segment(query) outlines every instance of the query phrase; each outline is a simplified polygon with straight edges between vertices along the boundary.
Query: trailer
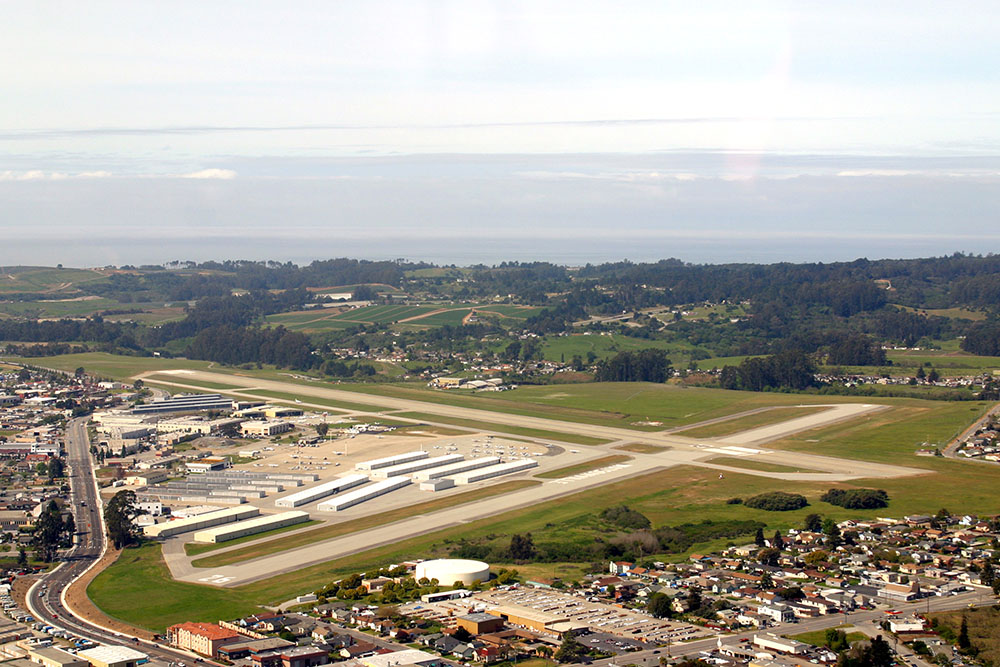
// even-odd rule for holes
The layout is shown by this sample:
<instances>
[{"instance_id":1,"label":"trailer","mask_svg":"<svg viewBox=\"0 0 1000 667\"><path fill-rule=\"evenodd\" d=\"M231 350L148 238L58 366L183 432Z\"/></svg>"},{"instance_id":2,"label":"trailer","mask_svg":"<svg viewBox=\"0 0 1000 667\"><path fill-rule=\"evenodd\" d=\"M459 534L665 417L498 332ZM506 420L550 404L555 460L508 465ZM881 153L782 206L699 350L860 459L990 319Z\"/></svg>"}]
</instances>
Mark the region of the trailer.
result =
<instances>
[{"instance_id":1,"label":"trailer","mask_svg":"<svg viewBox=\"0 0 1000 667\"><path fill-rule=\"evenodd\" d=\"M391 492L411 483L410 477L397 476L357 489L347 494L320 503L316 509L320 511L340 511L374 498Z\"/></svg>"},{"instance_id":2,"label":"trailer","mask_svg":"<svg viewBox=\"0 0 1000 667\"><path fill-rule=\"evenodd\" d=\"M300 491L275 501L275 506L292 508L307 504L337 493L356 487L369 481L368 476L359 474L345 476Z\"/></svg>"}]
</instances>

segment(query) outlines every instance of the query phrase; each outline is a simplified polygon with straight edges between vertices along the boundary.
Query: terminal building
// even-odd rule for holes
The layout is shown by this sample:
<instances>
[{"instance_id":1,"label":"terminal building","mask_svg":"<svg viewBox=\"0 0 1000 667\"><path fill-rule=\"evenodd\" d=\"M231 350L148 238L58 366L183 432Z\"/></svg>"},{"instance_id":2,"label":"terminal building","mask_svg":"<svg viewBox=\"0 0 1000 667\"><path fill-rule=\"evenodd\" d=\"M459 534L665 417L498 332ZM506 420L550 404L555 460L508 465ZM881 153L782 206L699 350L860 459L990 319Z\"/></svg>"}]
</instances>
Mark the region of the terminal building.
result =
<instances>
[{"instance_id":1,"label":"terminal building","mask_svg":"<svg viewBox=\"0 0 1000 667\"><path fill-rule=\"evenodd\" d=\"M155 400L148 404L135 406L132 411L133 414L149 414L167 412L180 412L210 410L218 410L229 411L233 409L233 401L218 394L180 394L169 398Z\"/></svg>"}]
</instances>

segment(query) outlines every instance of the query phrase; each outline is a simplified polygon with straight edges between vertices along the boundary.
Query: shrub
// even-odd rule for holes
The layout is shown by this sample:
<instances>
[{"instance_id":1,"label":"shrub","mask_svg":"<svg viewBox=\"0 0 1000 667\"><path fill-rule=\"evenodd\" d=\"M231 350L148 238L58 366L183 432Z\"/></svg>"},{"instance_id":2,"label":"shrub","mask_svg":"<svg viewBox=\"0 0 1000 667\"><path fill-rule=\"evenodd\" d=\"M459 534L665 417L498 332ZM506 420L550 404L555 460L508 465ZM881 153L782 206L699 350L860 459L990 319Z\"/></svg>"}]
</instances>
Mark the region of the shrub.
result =
<instances>
[{"instance_id":1,"label":"shrub","mask_svg":"<svg viewBox=\"0 0 1000 667\"><path fill-rule=\"evenodd\" d=\"M821 501L849 509L874 509L887 507L889 499L887 492L879 489L858 488L860 489L830 489L820 497Z\"/></svg>"},{"instance_id":2,"label":"shrub","mask_svg":"<svg viewBox=\"0 0 1000 667\"><path fill-rule=\"evenodd\" d=\"M743 503L743 499L739 497L732 497L734 498L729 498L726 502L726 504L735 505L741 504Z\"/></svg>"},{"instance_id":3,"label":"shrub","mask_svg":"<svg viewBox=\"0 0 1000 667\"><path fill-rule=\"evenodd\" d=\"M785 492L776 491L760 494L744 500L744 504L748 507L770 511L789 511L803 508L808 505L808 501L804 496Z\"/></svg>"},{"instance_id":4,"label":"shrub","mask_svg":"<svg viewBox=\"0 0 1000 667\"><path fill-rule=\"evenodd\" d=\"M624 505L604 509L600 514L600 518L622 528L635 529L645 529L651 526L650 520L645 516L639 512L631 509Z\"/></svg>"}]
</instances>

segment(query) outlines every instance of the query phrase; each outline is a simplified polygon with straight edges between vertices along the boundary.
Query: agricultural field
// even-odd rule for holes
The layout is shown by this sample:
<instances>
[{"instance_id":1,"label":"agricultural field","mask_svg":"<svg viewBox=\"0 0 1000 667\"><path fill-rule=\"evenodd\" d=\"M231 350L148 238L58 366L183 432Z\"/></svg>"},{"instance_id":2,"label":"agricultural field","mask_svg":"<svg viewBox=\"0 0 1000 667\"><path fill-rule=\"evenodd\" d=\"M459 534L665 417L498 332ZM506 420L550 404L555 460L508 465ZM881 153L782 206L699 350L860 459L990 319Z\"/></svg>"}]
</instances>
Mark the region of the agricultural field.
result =
<instances>
[{"instance_id":1,"label":"agricultural field","mask_svg":"<svg viewBox=\"0 0 1000 667\"><path fill-rule=\"evenodd\" d=\"M0 267L0 293L51 292L70 291L73 287L85 283L106 279L105 275L97 271L85 269L63 269L47 267Z\"/></svg>"},{"instance_id":2,"label":"agricultural field","mask_svg":"<svg viewBox=\"0 0 1000 667\"><path fill-rule=\"evenodd\" d=\"M283 324L288 329L307 332L317 332L333 329L343 329L362 324L368 325L401 326L406 325L410 328L430 328L448 325L457 326L474 319L474 313L480 317L497 317L514 322L524 319L542 310L534 307L507 305L476 304L442 305L400 305L367 306L345 310L330 308L282 313L269 316L266 321L273 325Z\"/></svg>"},{"instance_id":3,"label":"agricultural field","mask_svg":"<svg viewBox=\"0 0 1000 667\"><path fill-rule=\"evenodd\" d=\"M123 308L117 301L96 297L78 297L71 299L32 301L0 302L0 314L18 317L25 317L42 319L84 317L103 310Z\"/></svg>"}]
</instances>

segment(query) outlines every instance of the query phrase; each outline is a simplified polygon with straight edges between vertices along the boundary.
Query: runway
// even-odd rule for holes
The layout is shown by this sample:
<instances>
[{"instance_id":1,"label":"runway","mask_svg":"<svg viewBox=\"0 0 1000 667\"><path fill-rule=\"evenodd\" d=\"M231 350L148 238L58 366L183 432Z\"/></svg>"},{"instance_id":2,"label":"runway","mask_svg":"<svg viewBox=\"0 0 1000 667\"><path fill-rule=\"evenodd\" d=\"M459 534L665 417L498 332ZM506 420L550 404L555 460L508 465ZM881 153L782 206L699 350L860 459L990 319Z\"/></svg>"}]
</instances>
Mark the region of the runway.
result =
<instances>
[{"instance_id":1,"label":"runway","mask_svg":"<svg viewBox=\"0 0 1000 667\"><path fill-rule=\"evenodd\" d=\"M755 475L790 481L836 482L862 478L884 478L928 474L927 470L822 456L806 453L766 449L766 444L799 432L874 413L886 406L854 403L824 405L821 412L715 439L697 439L661 432L641 432L623 428L546 419L413 400L362 394L330 388L199 371L170 372L175 381L147 380L176 388L221 391L198 386L198 381L236 385L242 388L227 393L240 394L251 388L302 396L302 407L321 410L330 406L309 403L309 397L352 403L359 402L383 407L383 416L394 411L415 411L427 414L586 435L610 441L603 445L578 446L574 453L545 458L542 466L516 478L530 477L544 471L620 453L622 444L639 442L665 448L652 453L626 452L633 459L626 463L562 479L547 479L537 486L468 503L252 560L216 568L194 568L182 547L183 536L166 541L164 556L173 576L181 581L227 587L237 586L464 523L480 520L515 509L527 507L602 485L683 465L700 466L726 472ZM722 456L751 459L800 471L776 472L710 463L710 459ZM366 507L360 506L335 517L327 517L328 522L349 520L354 516L392 509L392 500ZM421 423L434 423L430 417Z\"/></svg>"}]
</instances>

